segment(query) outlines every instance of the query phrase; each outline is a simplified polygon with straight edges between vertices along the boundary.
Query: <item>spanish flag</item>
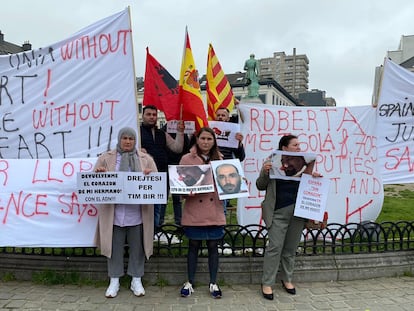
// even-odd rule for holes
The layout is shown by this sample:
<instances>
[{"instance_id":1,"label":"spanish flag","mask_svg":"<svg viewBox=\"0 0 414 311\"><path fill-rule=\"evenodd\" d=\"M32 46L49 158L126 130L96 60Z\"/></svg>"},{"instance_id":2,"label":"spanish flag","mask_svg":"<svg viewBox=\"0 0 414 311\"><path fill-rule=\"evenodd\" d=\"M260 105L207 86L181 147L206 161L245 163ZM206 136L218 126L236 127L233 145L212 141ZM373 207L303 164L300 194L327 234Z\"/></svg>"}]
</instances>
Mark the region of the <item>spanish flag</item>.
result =
<instances>
[{"instance_id":1,"label":"spanish flag","mask_svg":"<svg viewBox=\"0 0 414 311\"><path fill-rule=\"evenodd\" d=\"M210 120L215 120L216 116L216 111L220 108L227 108L231 112L234 106L234 97L229 83L224 73L213 48L212 44L209 44L208 57L207 63L206 84L207 96L208 118Z\"/></svg>"},{"instance_id":2,"label":"spanish flag","mask_svg":"<svg viewBox=\"0 0 414 311\"><path fill-rule=\"evenodd\" d=\"M208 123L206 113L202 99L199 81L199 77L193 57L188 33L186 27L184 48L179 84L179 101L182 107L181 111L182 113L182 120L191 121L195 121L196 130L199 130L201 127L208 126Z\"/></svg>"}]
</instances>

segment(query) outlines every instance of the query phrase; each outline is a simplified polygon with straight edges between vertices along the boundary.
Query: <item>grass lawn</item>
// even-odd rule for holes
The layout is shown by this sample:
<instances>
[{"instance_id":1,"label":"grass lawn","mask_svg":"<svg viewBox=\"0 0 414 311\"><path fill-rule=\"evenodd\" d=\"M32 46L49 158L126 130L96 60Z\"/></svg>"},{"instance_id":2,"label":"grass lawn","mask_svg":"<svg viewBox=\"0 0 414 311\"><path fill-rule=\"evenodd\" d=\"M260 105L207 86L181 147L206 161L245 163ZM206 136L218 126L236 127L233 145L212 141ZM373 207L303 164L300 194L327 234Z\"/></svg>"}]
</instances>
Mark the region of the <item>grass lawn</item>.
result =
<instances>
[{"instance_id":1,"label":"grass lawn","mask_svg":"<svg viewBox=\"0 0 414 311\"><path fill-rule=\"evenodd\" d=\"M379 216L376 222L380 223L386 221L396 222L399 221L414 221L414 184L413 186L391 185L386 185L384 188L384 192L385 194L383 207Z\"/></svg>"}]
</instances>

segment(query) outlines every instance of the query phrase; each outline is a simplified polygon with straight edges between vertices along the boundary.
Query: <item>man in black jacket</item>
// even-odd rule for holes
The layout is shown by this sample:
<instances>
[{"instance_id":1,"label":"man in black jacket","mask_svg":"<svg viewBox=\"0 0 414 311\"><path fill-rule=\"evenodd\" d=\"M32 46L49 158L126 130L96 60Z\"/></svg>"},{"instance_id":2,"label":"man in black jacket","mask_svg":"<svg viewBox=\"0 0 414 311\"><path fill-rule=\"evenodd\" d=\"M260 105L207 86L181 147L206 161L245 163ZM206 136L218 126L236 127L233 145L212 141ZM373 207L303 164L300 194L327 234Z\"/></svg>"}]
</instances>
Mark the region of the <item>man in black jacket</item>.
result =
<instances>
[{"instance_id":1,"label":"man in black jacket","mask_svg":"<svg viewBox=\"0 0 414 311\"><path fill-rule=\"evenodd\" d=\"M236 138L239 142L238 146L237 148L223 147L218 146L220 151L223 155L224 159L229 159L238 158L242 162L245 158L245 152L244 147L242 142L243 138L243 135L239 132L237 133L236 134ZM216 112L216 121L226 122L230 122L230 117L229 110L226 108L219 108Z\"/></svg>"},{"instance_id":2,"label":"man in black jacket","mask_svg":"<svg viewBox=\"0 0 414 311\"><path fill-rule=\"evenodd\" d=\"M188 136L189 135L184 135L183 149L181 153L177 153L172 151L169 149L167 150L168 154L168 164L171 165L178 165L183 155L189 152L190 144L190 140ZM181 195L179 194L172 194L172 200L174 215L174 223L179 226L181 226L182 206ZM176 137L176 133L171 133L170 136L174 138ZM160 223L162 224L164 220L164 216L160 219ZM164 126L163 129L166 130L166 126ZM163 216L165 215L160 215Z\"/></svg>"},{"instance_id":3,"label":"man in black jacket","mask_svg":"<svg viewBox=\"0 0 414 311\"><path fill-rule=\"evenodd\" d=\"M171 151L177 153L181 153L183 149L184 139L184 126L183 122L180 122L177 129L178 132L175 139L170 136L169 134L162 130L157 128L157 123L158 111L156 107L152 105L143 106L142 120L142 124L140 128L141 140L141 148L143 149L153 157L159 172L168 172L168 152ZM162 225L161 220L163 221L165 213L166 204L154 204L154 229L157 230Z\"/></svg>"}]
</instances>

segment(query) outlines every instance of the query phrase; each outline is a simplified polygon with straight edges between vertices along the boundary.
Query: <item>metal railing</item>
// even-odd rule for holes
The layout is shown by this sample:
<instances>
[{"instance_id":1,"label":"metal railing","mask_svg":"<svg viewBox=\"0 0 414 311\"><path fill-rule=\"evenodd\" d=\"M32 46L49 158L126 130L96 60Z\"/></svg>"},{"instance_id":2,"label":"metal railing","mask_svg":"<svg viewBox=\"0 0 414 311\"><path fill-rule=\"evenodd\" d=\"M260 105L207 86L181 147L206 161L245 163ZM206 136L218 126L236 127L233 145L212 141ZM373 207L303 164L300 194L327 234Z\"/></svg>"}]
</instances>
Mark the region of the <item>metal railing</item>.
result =
<instances>
[{"instance_id":1,"label":"metal railing","mask_svg":"<svg viewBox=\"0 0 414 311\"><path fill-rule=\"evenodd\" d=\"M298 249L298 256L320 255L351 254L391 252L414 250L414 221L401 221L399 222L389 222L377 223L373 222L351 223L344 225L333 223L327 225L325 229L311 230L304 230L302 240ZM267 240L267 232L265 227L254 225L243 226L231 224L225 226L225 234L220 244L219 251L221 256L248 256L259 257L263 256ZM181 227L174 225L163 225L154 237L154 256L165 257L183 257L187 255L187 249L188 241ZM59 256L101 256L96 248L92 247L50 248L43 247L39 248L1 247L0 253L10 253L34 255ZM202 249L201 256L207 256L206 249Z\"/></svg>"}]
</instances>

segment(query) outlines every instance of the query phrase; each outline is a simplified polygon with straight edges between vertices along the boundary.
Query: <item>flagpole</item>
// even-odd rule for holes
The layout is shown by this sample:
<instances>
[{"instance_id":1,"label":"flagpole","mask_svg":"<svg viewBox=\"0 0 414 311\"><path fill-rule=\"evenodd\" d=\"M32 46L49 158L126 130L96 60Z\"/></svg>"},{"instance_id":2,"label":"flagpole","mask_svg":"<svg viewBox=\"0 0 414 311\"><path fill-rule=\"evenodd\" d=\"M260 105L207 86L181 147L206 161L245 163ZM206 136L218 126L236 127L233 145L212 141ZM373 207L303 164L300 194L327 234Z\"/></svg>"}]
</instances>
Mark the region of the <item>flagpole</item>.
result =
<instances>
[{"instance_id":1,"label":"flagpole","mask_svg":"<svg viewBox=\"0 0 414 311\"><path fill-rule=\"evenodd\" d=\"M380 68L380 75L378 85L378 89L373 91L375 91L375 92L373 100L372 105L374 108L378 106L378 101L380 97L381 93L382 84L384 71L385 69L386 62L386 58L384 58L384 60L382 68Z\"/></svg>"},{"instance_id":2,"label":"flagpole","mask_svg":"<svg viewBox=\"0 0 414 311\"><path fill-rule=\"evenodd\" d=\"M178 83L178 89L180 89L180 86L183 81L180 80L184 77L182 77L182 72L183 66L185 59L185 52L187 44L187 26L185 26L184 43L183 55L181 60L180 75L180 79ZM181 92L179 92L178 100L180 101L180 121L184 120L183 119L183 104L181 101Z\"/></svg>"},{"instance_id":3,"label":"flagpole","mask_svg":"<svg viewBox=\"0 0 414 311\"><path fill-rule=\"evenodd\" d=\"M128 16L130 33L131 47L132 58L133 74L134 94L136 107L136 111L137 131L137 139L136 143L138 147L138 149L141 149L141 138L139 122L138 96L137 91L136 74L135 67L134 52L133 41L132 30L131 13L130 6L128 6Z\"/></svg>"}]
</instances>

